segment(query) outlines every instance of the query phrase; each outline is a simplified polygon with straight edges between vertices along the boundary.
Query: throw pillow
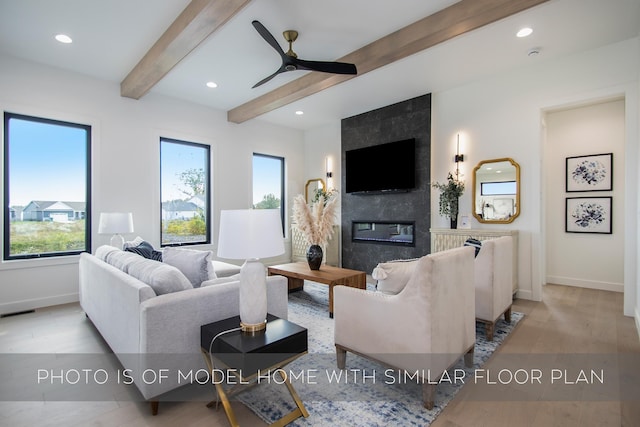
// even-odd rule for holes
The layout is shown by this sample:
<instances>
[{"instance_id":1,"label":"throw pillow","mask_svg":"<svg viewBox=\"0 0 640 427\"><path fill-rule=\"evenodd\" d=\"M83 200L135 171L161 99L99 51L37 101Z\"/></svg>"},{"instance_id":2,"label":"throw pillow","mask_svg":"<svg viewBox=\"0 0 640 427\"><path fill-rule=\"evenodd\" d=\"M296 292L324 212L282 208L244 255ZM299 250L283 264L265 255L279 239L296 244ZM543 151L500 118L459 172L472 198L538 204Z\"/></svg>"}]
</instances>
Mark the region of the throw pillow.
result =
<instances>
[{"instance_id":1,"label":"throw pillow","mask_svg":"<svg viewBox=\"0 0 640 427\"><path fill-rule=\"evenodd\" d=\"M211 262L213 255L211 251L194 250L190 249L167 247L163 253L163 262L179 269L189 280L194 287L200 287L202 282L217 277Z\"/></svg>"},{"instance_id":2,"label":"throw pillow","mask_svg":"<svg viewBox=\"0 0 640 427\"><path fill-rule=\"evenodd\" d=\"M162 261L162 252L155 250L151 244L145 241L141 241L135 246L130 245L124 248L125 251L132 252L137 254L145 258L154 260L158 261Z\"/></svg>"},{"instance_id":3,"label":"throw pillow","mask_svg":"<svg viewBox=\"0 0 640 427\"><path fill-rule=\"evenodd\" d=\"M372 277L377 280L377 290L383 293L390 294L397 294L402 291L408 282L419 259L398 260L380 263L375 267L372 273Z\"/></svg>"},{"instance_id":4,"label":"throw pillow","mask_svg":"<svg viewBox=\"0 0 640 427\"><path fill-rule=\"evenodd\" d=\"M189 280L175 267L156 261L136 256L137 259L129 264L128 270L128 274L145 283L151 287L157 295L165 294L194 288Z\"/></svg>"},{"instance_id":5,"label":"throw pillow","mask_svg":"<svg viewBox=\"0 0 640 427\"><path fill-rule=\"evenodd\" d=\"M470 238L465 241L463 246L470 246L475 248L475 257L477 257L480 250L482 246L482 242L478 240L473 238Z\"/></svg>"},{"instance_id":6,"label":"throw pillow","mask_svg":"<svg viewBox=\"0 0 640 427\"><path fill-rule=\"evenodd\" d=\"M132 247L136 247L145 241L139 236L137 236L134 240L130 241L126 241L123 245L123 250L125 250L128 248Z\"/></svg>"}]
</instances>

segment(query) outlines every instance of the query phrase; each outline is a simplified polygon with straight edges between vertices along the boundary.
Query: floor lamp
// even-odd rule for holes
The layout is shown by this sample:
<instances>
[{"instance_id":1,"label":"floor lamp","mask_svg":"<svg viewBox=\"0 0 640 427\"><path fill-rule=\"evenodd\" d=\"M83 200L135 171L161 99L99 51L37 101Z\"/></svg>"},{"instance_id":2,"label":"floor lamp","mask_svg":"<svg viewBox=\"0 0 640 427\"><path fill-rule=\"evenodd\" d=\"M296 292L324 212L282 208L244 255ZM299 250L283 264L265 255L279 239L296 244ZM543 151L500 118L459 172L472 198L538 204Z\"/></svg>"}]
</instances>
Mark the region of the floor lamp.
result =
<instances>
[{"instance_id":1,"label":"floor lamp","mask_svg":"<svg viewBox=\"0 0 640 427\"><path fill-rule=\"evenodd\" d=\"M245 210L221 210L220 225L217 253L221 258L246 260L240 271L239 310L242 330L246 332L257 332L265 329L267 310L266 269L260 259L284 254L284 245L282 231L282 225L279 209L249 209Z\"/></svg>"}]
</instances>

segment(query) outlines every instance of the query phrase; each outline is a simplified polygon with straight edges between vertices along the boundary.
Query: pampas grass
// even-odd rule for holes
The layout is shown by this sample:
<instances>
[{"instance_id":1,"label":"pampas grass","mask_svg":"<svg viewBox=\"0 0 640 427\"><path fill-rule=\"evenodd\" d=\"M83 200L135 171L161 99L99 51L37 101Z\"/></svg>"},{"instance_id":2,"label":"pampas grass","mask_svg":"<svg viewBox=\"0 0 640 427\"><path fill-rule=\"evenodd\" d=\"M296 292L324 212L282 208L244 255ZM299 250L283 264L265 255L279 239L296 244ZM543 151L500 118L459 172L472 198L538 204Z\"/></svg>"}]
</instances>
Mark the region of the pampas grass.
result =
<instances>
[{"instance_id":1,"label":"pampas grass","mask_svg":"<svg viewBox=\"0 0 640 427\"><path fill-rule=\"evenodd\" d=\"M337 204L337 198L332 197L327 200L322 196L319 196L318 201L309 206L306 201L303 195L299 195L294 198L293 211L293 218L299 229L305 238L308 244L325 247L333 232L333 226L336 220Z\"/></svg>"}]
</instances>

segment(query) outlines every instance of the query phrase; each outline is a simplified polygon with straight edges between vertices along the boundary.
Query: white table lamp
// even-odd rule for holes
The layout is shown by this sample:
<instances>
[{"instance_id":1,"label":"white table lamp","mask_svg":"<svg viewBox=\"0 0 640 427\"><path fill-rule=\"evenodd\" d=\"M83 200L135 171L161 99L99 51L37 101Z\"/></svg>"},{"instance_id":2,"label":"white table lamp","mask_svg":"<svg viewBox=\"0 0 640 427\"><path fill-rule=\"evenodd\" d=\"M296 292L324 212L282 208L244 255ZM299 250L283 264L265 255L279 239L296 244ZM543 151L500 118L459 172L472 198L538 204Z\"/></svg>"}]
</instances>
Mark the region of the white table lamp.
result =
<instances>
[{"instance_id":1,"label":"white table lamp","mask_svg":"<svg viewBox=\"0 0 640 427\"><path fill-rule=\"evenodd\" d=\"M217 254L221 258L246 260L240 271L240 282L239 307L242 330L246 332L256 332L265 329L267 310L266 270L260 259L284 254L284 246L280 213L279 209L249 209L245 210L221 210L220 227Z\"/></svg>"},{"instance_id":2,"label":"white table lamp","mask_svg":"<svg viewBox=\"0 0 640 427\"><path fill-rule=\"evenodd\" d=\"M112 234L110 242L111 246L113 246L122 249L124 244L124 239L122 234L129 233L133 233L134 229L133 224L132 213L101 213L100 215L98 231L99 234Z\"/></svg>"}]
</instances>

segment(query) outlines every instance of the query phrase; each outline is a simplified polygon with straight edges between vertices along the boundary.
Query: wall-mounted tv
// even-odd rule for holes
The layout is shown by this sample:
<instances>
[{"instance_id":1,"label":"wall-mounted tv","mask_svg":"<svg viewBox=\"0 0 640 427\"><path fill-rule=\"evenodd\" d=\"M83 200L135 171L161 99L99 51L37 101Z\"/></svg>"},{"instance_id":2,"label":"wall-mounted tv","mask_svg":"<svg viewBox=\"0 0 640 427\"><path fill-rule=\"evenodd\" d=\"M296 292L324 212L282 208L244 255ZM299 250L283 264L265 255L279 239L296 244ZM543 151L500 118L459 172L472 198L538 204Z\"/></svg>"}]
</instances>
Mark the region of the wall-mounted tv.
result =
<instances>
[{"instance_id":1,"label":"wall-mounted tv","mask_svg":"<svg viewBox=\"0 0 640 427\"><path fill-rule=\"evenodd\" d=\"M415 188L415 159L416 153L414 138L345 151L345 167L346 193L370 193L393 192L406 192Z\"/></svg>"}]
</instances>

